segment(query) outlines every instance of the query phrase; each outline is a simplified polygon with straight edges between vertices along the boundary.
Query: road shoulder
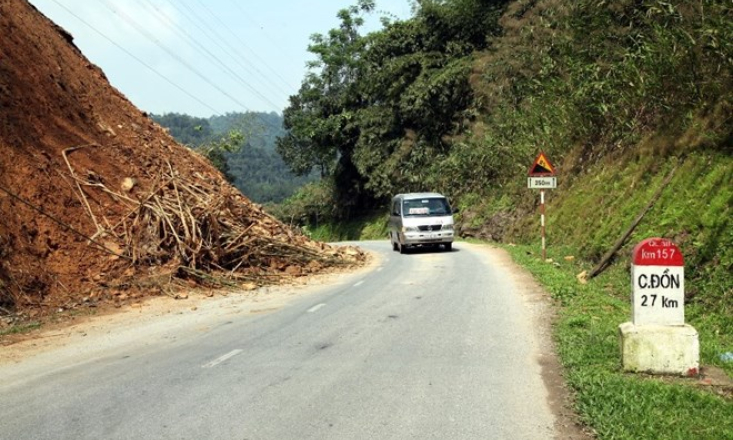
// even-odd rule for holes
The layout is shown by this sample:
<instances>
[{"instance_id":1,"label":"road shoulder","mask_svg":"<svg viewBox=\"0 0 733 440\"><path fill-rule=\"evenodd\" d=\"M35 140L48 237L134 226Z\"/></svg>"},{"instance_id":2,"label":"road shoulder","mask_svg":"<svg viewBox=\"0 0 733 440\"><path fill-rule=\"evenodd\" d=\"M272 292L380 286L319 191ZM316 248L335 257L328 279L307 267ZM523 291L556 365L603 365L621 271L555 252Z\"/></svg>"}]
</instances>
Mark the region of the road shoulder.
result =
<instances>
[{"instance_id":1,"label":"road shoulder","mask_svg":"<svg viewBox=\"0 0 733 440\"><path fill-rule=\"evenodd\" d=\"M538 356L537 361L541 368L542 378L548 394L548 402L556 417L557 440L589 440L595 438L581 422L573 408L574 404L571 390L567 386L563 377L563 369L556 351L552 335L552 325L557 316L550 296L530 273L514 262L508 252L500 248L487 245L469 245L482 250L494 265L501 268L512 277L512 282L516 286L526 308L531 311L535 330L540 346L544 348Z\"/></svg>"}]
</instances>

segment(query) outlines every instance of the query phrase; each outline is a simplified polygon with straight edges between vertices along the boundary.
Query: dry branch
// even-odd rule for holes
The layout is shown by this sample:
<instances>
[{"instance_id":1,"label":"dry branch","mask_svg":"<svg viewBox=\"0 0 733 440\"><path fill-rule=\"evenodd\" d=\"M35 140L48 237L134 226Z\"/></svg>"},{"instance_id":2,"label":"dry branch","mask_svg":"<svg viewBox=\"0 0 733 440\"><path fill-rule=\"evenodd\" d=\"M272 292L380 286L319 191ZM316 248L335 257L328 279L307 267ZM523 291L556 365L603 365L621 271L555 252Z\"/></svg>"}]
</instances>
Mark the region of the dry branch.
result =
<instances>
[{"instance_id":1,"label":"dry branch","mask_svg":"<svg viewBox=\"0 0 733 440\"><path fill-rule=\"evenodd\" d=\"M130 207L128 214L113 227L114 235L124 242L128 254L134 264L180 266L177 275L211 283L214 272L222 272L233 278L250 280L254 277L264 277L279 273L292 266L297 266L301 269L350 264L363 257L360 252L352 252L348 255L340 250L314 242L286 227L245 198L229 185L216 178L210 178L197 174L194 181L184 180L169 165L155 181L164 183L153 187L151 193L139 198L135 207L130 198L105 189L103 184L94 182L108 194ZM212 284L225 285L221 280Z\"/></svg>"},{"instance_id":2,"label":"dry branch","mask_svg":"<svg viewBox=\"0 0 733 440\"><path fill-rule=\"evenodd\" d=\"M676 171L677 167L675 166L666 177L649 202L632 223L626 231L616 242L612 247L604 256L596 267L589 273L589 278L594 278L605 270L610 264L614 256L623 245L640 223L644 217L660 197L663 191L669 184Z\"/></svg>"}]
</instances>

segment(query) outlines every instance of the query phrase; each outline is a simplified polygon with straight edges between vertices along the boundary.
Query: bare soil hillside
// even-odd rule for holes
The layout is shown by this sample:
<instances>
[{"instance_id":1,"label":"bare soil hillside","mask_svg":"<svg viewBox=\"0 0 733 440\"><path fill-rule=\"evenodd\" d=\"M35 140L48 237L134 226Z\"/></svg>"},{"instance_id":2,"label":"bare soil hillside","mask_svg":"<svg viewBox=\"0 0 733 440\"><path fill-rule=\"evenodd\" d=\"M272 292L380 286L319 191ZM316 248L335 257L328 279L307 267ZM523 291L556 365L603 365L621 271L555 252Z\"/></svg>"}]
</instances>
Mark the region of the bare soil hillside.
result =
<instances>
[{"instance_id":1,"label":"bare soil hillside","mask_svg":"<svg viewBox=\"0 0 733 440\"><path fill-rule=\"evenodd\" d=\"M363 260L363 254L354 249L334 248L309 240L276 221L231 186L204 159L174 141L171 136L112 87L101 70L87 60L73 43L73 37L48 19L25 0L0 0L0 185L0 315L28 318L63 308L116 304L186 286L269 283L284 276L299 276Z\"/></svg>"}]
</instances>

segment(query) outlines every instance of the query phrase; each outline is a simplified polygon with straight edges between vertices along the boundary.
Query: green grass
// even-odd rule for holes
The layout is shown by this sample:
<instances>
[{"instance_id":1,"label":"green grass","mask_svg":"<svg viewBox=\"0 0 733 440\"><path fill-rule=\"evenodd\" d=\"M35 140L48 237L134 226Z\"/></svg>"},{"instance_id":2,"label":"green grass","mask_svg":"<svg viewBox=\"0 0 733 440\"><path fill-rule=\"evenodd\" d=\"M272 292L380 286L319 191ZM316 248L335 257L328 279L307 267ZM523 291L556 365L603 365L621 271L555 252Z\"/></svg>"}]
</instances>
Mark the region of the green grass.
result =
<instances>
[{"instance_id":1,"label":"green grass","mask_svg":"<svg viewBox=\"0 0 733 440\"><path fill-rule=\"evenodd\" d=\"M566 380L575 392L576 409L586 424L596 432L599 439L708 439L712 440L733 439L733 402L696 386L698 379L666 378L622 373L617 325L630 320L630 274L624 264L617 264L585 285L579 283L575 275L591 267L578 259L568 262L563 257L574 254L570 248L548 248L548 257L554 259L552 264L542 262L536 246L507 246L516 262L528 269L547 289L556 302L559 312L554 331L558 352L565 370ZM691 324L700 332L703 365L717 364L723 366L718 357L724 345L732 350L730 335L718 333L722 321L726 321L726 317L710 313L699 317L695 311ZM732 373L728 363L727 372Z\"/></svg>"},{"instance_id":2,"label":"green grass","mask_svg":"<svg viewBox=\"0 0 733 440\"><path fill-rule=\"evenodd\" d=\"M699 333L702 368L719 367L733 378L733 363L721 361L721 354L733 351L733 175L733 157L717 152L697 151L687 154L683 160L672 157L638 155L598 164L591 170L565 182L560 175L559 188L548 194L547 213L548 255L555 263L542 263L540 246L536 243L540 228L538 213L520 210L501 225L511 231L502 238L507 242L524 243L517 246L507 246L517 262L529 269L557 303L558 317L553 332L567 382L575 392L576 409L586 424L593 429L601 440L680 439L733 439L733 400L716 395L713 389L700 387L696 378L676 378L629 374L622 371L618 330L619 324L630 321L630 257L633 246L643 239L656 236L669 238L679 245L685 257L686 319ZM496 225L495 213L510 212L513 207L527 207L527 192L499 188L489 196L467 195L461 199L461 212L473 214L463 219L471 227ZM314 237L328 241L385 238L387 222L386 214L378 213L368 218L337 226L322 226L311 231ZM580 284L576 278L577 273L588 271L625 231L651 198L674 167L674 177L626 243L619 251L612 266L587 284Z\"/></svg>"},{"instance_id":3,"label":"green grass","mask_svg":"<svg viewBox=\"0 0 733 440\"><path fill-rule=\"evenodd\" d=\"M383 212L376 212L362 218L340 223L324 223L317 225L308 226L303 228L304 232L311 238L315 240L327 242L362 240L386 239L388 235L388 223L389 219L386 210Z\"/></svg>"},{"instance_id":4,"label":"green grass","mask_svg":"<svg viewBox=\"0 0 733 440\"><path fill-rule=\"evenodd\" d=\"M592 269L592 265L581 258L564 259L577 254L572 248L557 246L548 249L548 256L554 263L542 263L539 245L506 246L517 263L525 267L546 287L558 307L558 318L554 326L554 336L567 382L574 391L576 408L583 421L594 430L599 439L628 440L658 439L733 440L733 402L699 386L696 378L676 378L629 374L622 372L618 331L619 324L630 320L630 274L627 264L617 263L587 284L578 283L576 274ZM727 330L731 317L708 311L701 305L694 304L686 308L687 321L697 329L700 335L702 366L717 365L733 376L733 363L723 363L718 356L725 351L733 351L733 337ZM377 215L336 227L324 225L320 231L329 240L345 239L352 240L383 238L386 233L384 216Z\"/></svg>"},{"instance_id":5,"label":"green grass","mask_svg":"<svg viewBox=\"0 0 733 440\"><path fill-rule=\"evenodd\" d=\"M41 328L42 323L38 322L30 322L18 325L13 325L5 329L0 330L0 337L16 334L28 333L29 332Z\"/></svg>"}]
</instances>

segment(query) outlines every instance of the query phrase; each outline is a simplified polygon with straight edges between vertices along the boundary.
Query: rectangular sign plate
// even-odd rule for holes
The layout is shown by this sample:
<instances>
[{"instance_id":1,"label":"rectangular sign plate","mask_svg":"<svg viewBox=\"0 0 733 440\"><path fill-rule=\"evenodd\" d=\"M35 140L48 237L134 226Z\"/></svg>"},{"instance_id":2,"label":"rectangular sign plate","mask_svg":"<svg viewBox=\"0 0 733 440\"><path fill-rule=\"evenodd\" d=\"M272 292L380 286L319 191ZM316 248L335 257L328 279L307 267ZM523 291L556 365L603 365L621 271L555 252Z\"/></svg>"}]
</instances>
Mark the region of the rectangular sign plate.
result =
<instances>
[{"instance_id":1,"label":"rectangular sign plate","mask_svg":"<svg viewBox=\"0 0 733 440\"><path fill-rule=\"evenodd\" d=\"M528 177L528 188L533 189L553 189L557 187L557 178L553 176L554 177Z\"/></svg>"},{"instance_id":2,"label":"rectangular sign plate","mask_svg":"<svg viewBox=\"0 0 733 440\"><path fill-rule=\"evenodd\" d=\"M632 321L634 325L681 325L685 324L684 311L684 268L680 266L632 266L632 280L633 284L632 303Z\"/></svg>"}]
</instances>

